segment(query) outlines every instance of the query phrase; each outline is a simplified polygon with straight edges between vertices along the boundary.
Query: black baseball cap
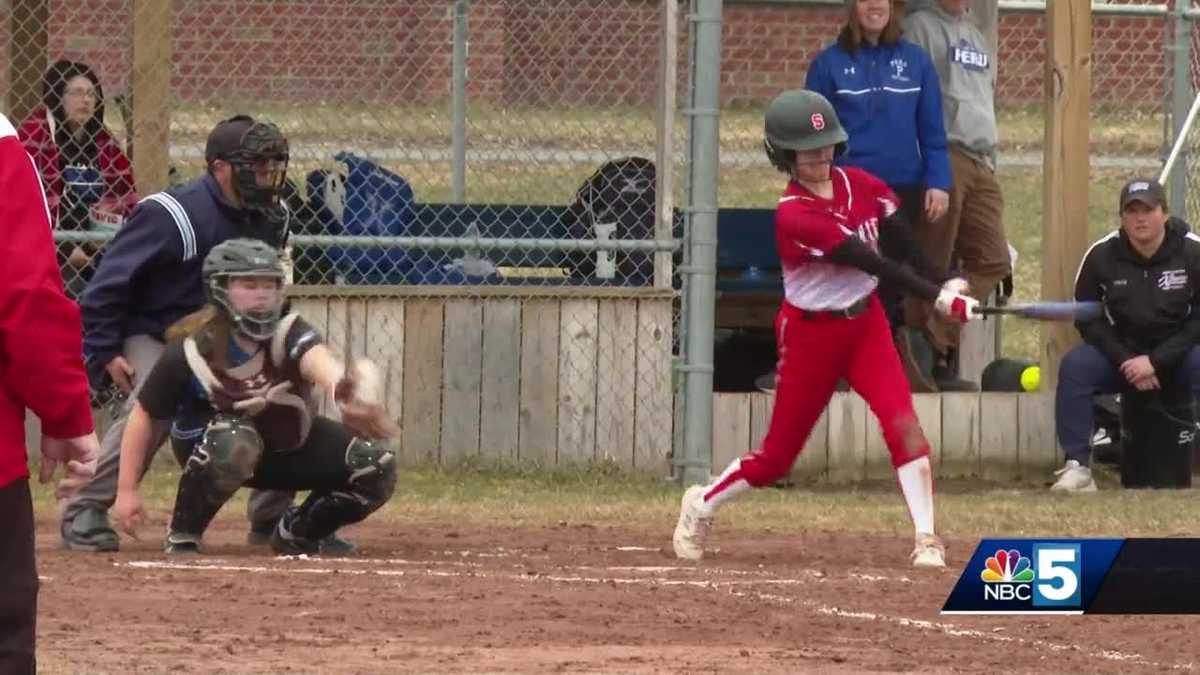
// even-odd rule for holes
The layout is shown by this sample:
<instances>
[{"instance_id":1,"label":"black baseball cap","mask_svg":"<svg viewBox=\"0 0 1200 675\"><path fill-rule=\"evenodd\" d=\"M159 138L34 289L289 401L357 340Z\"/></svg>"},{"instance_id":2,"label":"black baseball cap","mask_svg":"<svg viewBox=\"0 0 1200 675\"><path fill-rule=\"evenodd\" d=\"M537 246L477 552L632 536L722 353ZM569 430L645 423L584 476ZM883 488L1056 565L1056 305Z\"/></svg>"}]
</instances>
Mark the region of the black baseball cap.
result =
<instances>
[{"instance_id":1,"label":"black baseball cap","mask_svg":"<svg viewBox=\"0 0 1200 675\"><path fill-rule=\"evenodd\" d=\"M242 148L242 142L245 134L256 122L250 115L239 114L219 122L210 133L206 141L205 154L206 162L210 163L215 159L226 159L231 155Z\"/></svg>"},{"instance_id":2,"label":"black baseball cap","mask_svg":"<svg viewBox=\"0 0 1200 675\"><path fill-rule=\"evenodd\" d=\"M1161 184L1152 179L1135 179L1128 182L1123 188L1120 195L1119 207L1122 212L1130 204L1134 202L1140 202L1152 208L1160 206L1166 208L1166 199L1165 192Z\"/></svg>"}]
</instances>

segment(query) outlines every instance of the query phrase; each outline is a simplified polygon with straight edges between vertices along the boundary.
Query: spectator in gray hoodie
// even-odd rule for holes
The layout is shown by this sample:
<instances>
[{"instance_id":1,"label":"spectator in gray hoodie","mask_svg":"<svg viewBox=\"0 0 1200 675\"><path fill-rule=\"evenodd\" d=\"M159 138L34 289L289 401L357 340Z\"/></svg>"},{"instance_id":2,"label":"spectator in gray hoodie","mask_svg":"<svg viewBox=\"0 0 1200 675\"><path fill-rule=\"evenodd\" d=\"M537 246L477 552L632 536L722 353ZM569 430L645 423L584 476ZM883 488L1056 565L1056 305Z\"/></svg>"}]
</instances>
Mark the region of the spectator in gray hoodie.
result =
<instances>
[{"instance_id":1,"label":"spectator in gray hoodie","mask_svg":"<svg viewBox=\"0 0 1200 675\"><path fill-rule=\"evenodd\" d=\"M957 257L971 294L983 301L1009 272L1011 263L1002 221L1002 193L995 175L997 131L994 104L996 61L989 42L969 15L970 0L933 0L914 4L905 24L905 37L928 51L940 82L953 181L947 215L937 222L918 225L917 238L933 264L946 270ZM911 383L931 381L941 390L976 390L977 384L960 379L951 364L960 339L960 327L939 319L929 303L910 301L906 309L908 329L900 334L901 353L920 354L932 347L935 357L930 373L915 359L906 359Z\"/></svg>"}]
</instances>

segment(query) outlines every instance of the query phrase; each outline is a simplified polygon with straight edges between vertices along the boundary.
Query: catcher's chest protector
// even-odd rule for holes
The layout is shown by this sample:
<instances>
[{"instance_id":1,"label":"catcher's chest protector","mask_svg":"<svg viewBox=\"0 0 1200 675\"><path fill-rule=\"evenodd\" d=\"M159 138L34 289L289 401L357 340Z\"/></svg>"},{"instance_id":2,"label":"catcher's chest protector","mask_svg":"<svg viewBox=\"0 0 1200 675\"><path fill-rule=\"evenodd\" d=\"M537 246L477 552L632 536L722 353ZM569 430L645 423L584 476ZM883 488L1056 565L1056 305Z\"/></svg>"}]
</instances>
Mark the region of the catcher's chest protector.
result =
<instances>
[{"instance_id":1,"label":"catcher's chest protector","mask_svg":"<svg viewBox=\"0 0 1200 675\"><path fill-rule=\"evenodd\" d=\"M189 337L184 340L184 349L189 367L206 392L213 407L221 412L238 414L235 403L259 397L265 397L271 388L285 382L291 382L292 387L286 391L272 393L261 410L253 415L254 424L269 450L291 450L303 444L311 427L313 413L307 397L309 387L307 382L288 378L284 367L287 359L285 336L298 316L293 313L281 319L278 329L267 350L260 350L244 363L222 371L215 371L201 354L193 338Z\"/></svg>"}]
</instances>

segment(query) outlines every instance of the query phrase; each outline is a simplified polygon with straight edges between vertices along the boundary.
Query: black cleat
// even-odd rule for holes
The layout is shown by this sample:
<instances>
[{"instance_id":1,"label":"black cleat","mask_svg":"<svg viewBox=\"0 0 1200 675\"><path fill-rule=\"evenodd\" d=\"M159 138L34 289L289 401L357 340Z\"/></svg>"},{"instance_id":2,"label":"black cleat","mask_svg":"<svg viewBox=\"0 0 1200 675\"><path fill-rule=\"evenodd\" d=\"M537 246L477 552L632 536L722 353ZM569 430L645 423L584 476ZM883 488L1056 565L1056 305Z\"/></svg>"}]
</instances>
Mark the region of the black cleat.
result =
<instances>
[{"instance_id":1,"label":"black cleat","mask_svg":"<svg viewBox=\"0 0 1200 675\"><path fill-rule=\"evenodd\" d=\"M170 532L165 539L163 547L164 553L171 555L198 555L201 553L199 544L200 542L200 537L196 535L174 532Z\"/></svg>"},{"instance_id":2,"label":"black cleat","mask_svg":"<svg viewBox=\"0 0 1200 675\"><path fill-rule=\"evenodd\" d=\"M288 528L290 522L294 517L295 507L287 511L280 520L271 537L270 546L273 552L277 555L297 556L302 555L317 555L321 553L320 545L318 541L293 535Z\"/></svg>"},{"instance_id":3,"label":"black cleat","mask_svg":"<svg viewBox=\"0 0 1200 675\"><path fill-rule=\"evenodd\" d=\"M335 556L345 556L353 554L358 548L355 544L342 538L335 532L319 541L319 552L324 555ZM247 535L247 543L256 546L269 546L280 521L277 519L265 524L253 524Z\"/></svg>"}]
</instances>

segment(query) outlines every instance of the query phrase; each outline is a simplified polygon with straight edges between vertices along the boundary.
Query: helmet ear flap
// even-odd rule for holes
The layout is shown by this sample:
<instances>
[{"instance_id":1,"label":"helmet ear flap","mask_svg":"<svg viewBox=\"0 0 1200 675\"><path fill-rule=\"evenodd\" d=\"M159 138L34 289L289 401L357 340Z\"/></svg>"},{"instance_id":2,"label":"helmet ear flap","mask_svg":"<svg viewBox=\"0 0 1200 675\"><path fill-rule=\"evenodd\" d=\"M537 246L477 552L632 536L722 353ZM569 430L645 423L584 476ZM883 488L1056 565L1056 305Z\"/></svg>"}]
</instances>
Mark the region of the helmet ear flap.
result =
<instances>
[{"instance_id":1,"label":"helmet ear flap","mask_svg":"<svg viewBox=\"0 0 1200 675\"><path fill-rule=\"evenodd\" d=\"M775 168L784 173L790 174L795 164L795 152L791 150L783 149L775 147L771 142L769 138L764 138L763 145L768 159Z\"/></svg>"}]
</instances>

